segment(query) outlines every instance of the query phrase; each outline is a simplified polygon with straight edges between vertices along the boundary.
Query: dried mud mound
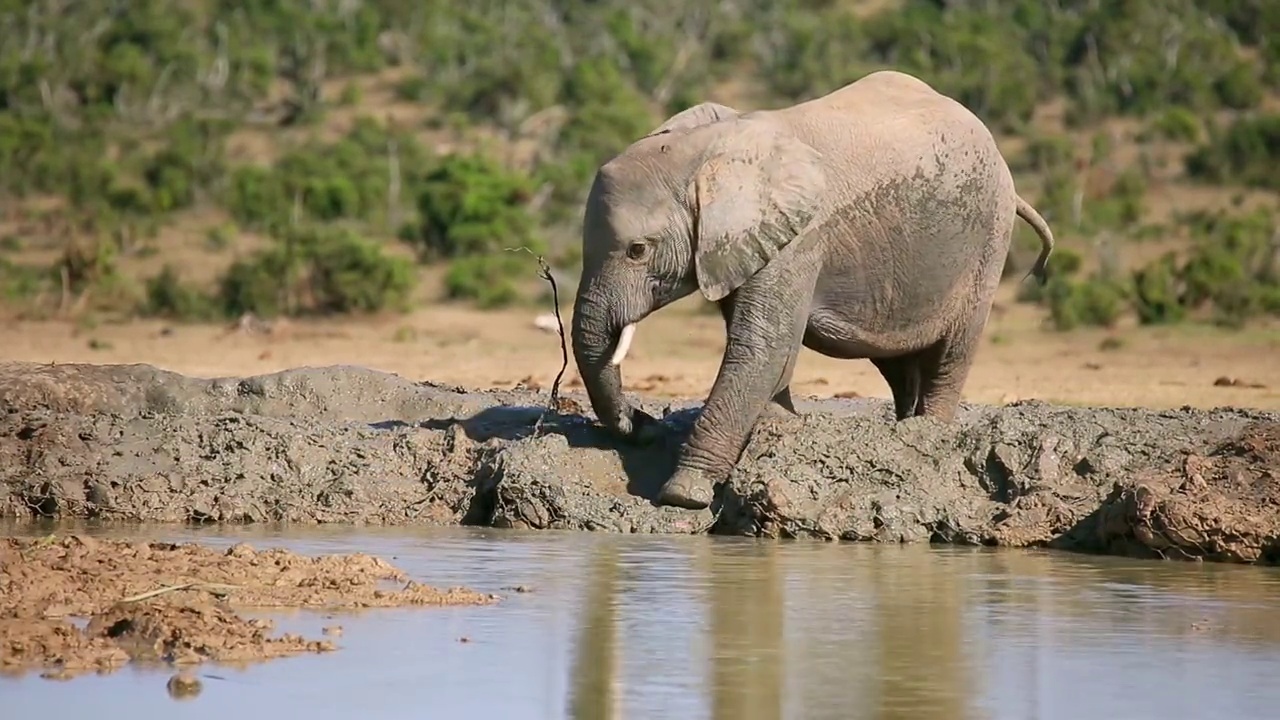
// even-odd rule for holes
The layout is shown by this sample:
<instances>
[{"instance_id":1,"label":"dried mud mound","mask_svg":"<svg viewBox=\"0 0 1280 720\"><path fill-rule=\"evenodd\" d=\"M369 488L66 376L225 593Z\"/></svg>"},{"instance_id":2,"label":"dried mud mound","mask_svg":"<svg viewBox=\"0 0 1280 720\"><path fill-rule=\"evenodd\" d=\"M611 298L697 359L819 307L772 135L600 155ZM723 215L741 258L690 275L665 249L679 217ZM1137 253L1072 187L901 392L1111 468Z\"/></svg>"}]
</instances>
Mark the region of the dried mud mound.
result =
<instances>
[{"instance_id":1,"label":"dried mud mound","mask_svg":"<svg viewBox=\"0 0 1280 720\"><path fill-rule=\"evenodd\" d=\"M234 608L312 608L330 610L427 605L485 604L497 598L461 589L439 590L406 579L401 571L378 558L360 554L308 557L281 550L258 551L242 543L222 552L191 544L133 543L72 536L64 538L0 539L0 673L15 674L36 669L51 677L67 677L90 671L108 672L130 662L188 665L208 660L236 664L335 649L331 641L304 638L293 634L273 635L270 621L242 618ZM74 618L87 619L87 624L71 622Z\"/></svg>"},{"instance_id":2,"label":"dried mud mound","mask_svg":"<svg viewBox=\"0 0 1280 720\"><path fill-rule=\"evenodd\" d=\"M671 533L705 532L892 542L928 541L1017 546L1045 545L1082 551L1242 562L1280 562L1280 415L1242 409L1164 411L1062 407L1033 402L1001 407L966 407L952 425L921 418L895 423L887 400L829 400L798 403L802 417L762 422L717 504L702 512L655 506L651 499L668 474L697 408L641 404L671 429L665 441L649 447L619 446L584 415L585 396L564 397L558 412L544 412L548 396L530 391L468 392L356 367L307 368L247 378L194 379L147 366L0 364L0 515L95 517L150 521L419 523Z\"/></svg>"}]
</instances>

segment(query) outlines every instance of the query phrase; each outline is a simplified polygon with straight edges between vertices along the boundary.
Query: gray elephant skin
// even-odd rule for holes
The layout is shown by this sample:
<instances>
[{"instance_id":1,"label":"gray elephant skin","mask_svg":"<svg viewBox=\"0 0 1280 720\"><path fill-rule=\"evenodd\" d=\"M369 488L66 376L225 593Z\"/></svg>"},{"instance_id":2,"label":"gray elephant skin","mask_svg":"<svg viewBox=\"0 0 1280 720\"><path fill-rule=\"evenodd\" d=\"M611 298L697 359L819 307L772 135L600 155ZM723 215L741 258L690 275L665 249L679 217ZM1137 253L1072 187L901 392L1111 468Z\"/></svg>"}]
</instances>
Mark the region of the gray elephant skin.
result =
<instances>
[{"instance_id":1,"label":"gray elephant skin","mask_svg":"<svg viewBox=\"0 0 1280 720\"><path fill-rule=\"evenodd\" d=\"M1043 246L1031 273L1042 283L1054 240L1046 221L1016 193L1013 177L989 129L971 111L911 75L880 70L826 95L785 108L741 113L722 104L703 103L679 113L599 167L585 205L582 245L583 268L571 323L575 362L601 424L633 444L651 442L666 431L661 423L632 405L623 395L620 366L639 322L651 313L698 290L720 308L727 328L726 346L718 375L657 501L694 510L706 507L739 458L757 422L766 413L795 413L788 388L801 345L836 359L870 359L891 387L897 420L923 415L951 422L993 302L1018 216L1034 228Z\"/></svg>"}]
</instances>

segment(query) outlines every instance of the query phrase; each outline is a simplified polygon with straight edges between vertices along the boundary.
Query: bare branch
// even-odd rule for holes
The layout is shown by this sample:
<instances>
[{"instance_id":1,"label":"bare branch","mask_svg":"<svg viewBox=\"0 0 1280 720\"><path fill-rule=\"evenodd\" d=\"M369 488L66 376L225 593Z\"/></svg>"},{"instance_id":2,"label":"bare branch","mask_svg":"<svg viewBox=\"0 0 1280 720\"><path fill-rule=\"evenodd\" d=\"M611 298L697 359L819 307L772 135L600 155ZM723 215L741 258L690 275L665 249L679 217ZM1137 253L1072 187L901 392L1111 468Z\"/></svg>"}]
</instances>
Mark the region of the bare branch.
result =
<instances>
[{"instance_id":1,"label":"bare branch","mask_svg":"<svg viewBox=\"0 0 1280 720\"><path fill-rule=\"evenodd\" d=\"M534 255L539 265L539 276L550 284L552 292L552 298L553 310L556 320L562 355L562 365L551 386L547 408L535 424L534 432L536 436L541 430L543 422L548 412L560 413L562 406L560 395L561 384L569 363L568 346L563 319L561 315L558 291L558 285L555 280L550 266L542 255L533 253L529 248L523 246L516 248L505 248L509 252L523 251Z\"/></svg>"}]
</instances>

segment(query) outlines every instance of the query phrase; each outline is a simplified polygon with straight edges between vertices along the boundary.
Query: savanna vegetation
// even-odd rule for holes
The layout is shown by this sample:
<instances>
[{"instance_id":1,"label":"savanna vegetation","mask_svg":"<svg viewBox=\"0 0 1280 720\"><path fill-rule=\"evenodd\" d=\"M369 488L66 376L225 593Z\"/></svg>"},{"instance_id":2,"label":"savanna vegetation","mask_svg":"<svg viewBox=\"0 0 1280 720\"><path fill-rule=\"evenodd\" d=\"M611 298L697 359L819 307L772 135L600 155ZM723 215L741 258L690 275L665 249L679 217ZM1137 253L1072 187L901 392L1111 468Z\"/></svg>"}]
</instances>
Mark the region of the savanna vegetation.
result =
<instances>
[{"instance_id":1,"label":"savanna vegetation","mask_svg":"<svg viewBox=\"0 0 1280 720\"><path fill-rule=\"evenodd\" d=\"M46 0L0 0L6 42L0 44L0 292L10 309L29 315L155 316L199 320L241 315L315 315L392 310L423 302L456 301L496 307L538 298L535 253L575 277L580 207L596 165L675 111L709 98L745 109L778 105L824 93L879 67L914 72L971 107L997 131L1023 191L1053 224L1060 245L1048 286L1023 285L1019 299L1042 305L1053 328L1199 320L1239 326L1260 315L1280 315L1280 236L1277 232L1280 150L1280 3L1266 0L729 0L706 4L655 0L487 0L420 2L401 0ZM1037 249L1033 234L1022 226L1007 277L1020 281Z\"/></svg>"}]
</instances>

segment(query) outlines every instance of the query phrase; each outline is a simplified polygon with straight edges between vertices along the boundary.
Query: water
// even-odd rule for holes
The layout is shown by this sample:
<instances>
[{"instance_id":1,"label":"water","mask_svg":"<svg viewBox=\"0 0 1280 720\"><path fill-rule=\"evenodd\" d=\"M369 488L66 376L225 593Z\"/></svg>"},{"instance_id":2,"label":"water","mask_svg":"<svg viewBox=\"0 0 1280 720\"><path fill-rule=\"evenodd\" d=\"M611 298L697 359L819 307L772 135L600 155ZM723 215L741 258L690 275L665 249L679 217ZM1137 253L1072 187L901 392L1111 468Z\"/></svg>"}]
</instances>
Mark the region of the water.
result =
<instances>
[{"instance_id":1,"label":"water","mask_svg":"<svg viewBox=\"0 0 1280 720\"><path fill-rule=\"evenodd\" d=\"M242 540L312 553L362 551L382 555L424 582L504 593L499 606L375 611L332 619L304 612L277 617L277 628L319 635L320 627L337 622L345 628L338 652L272 661L241 670L202 666L203 693L177 703L164 690L168 672L129 670L59 683L31 676L0 682L4 717L250 718L288 714L308 718L629 718L1042 720L1088 718L1272 718L1280 702L1280 572L1267 569L1101 559L1025 551L765 542L738 539L471 530L311 529L166 529L100 530L103 535L195 540L222 547ZM512 593L502 588L524 584L534 592Z\"/></svg>"}]
</instances>

